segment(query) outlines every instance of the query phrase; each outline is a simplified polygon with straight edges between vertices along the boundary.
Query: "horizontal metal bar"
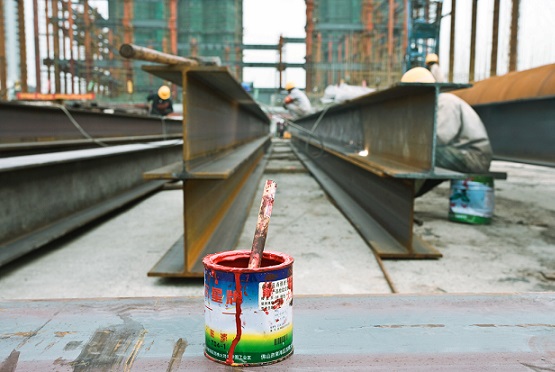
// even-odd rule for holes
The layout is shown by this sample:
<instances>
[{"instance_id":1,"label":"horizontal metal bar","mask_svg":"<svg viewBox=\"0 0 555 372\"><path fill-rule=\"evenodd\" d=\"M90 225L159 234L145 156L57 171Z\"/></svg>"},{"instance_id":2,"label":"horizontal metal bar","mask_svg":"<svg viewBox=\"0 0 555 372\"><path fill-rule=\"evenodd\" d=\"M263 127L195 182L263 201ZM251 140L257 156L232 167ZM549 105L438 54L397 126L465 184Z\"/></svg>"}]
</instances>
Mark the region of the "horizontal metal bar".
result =
<instances>
[{"instance_id":1,"label":"horizontal metal bar","mask_svg":"<svg viewBox=\"0 0 555 372\"><path fill-rule=\"evenodd\" d=\"M161 186L163 182L157 180L150 184L141 177L144 171L174 162L182 156L182 141L167 142L138 145L131 145L0 159L0 250L0 266L49 242L116 208Z\"/></svg>"},{"instance_id":2,"label":"horizontal metal bar","mask_svg":"<svg viewBox=\"0 0 555 372\"><path fill-rule=\"evenodd\" d=\"M421 259L438 258L443 255L428 244L413 235L414 189L414 180L382 177L357 166L332 151L328 149L323 150L297 140L293 140L293 147L299 158L361 235L378 255L382 258L404 258Z\"/></svg>"},{"instance_id":3,"label":"horizontal metal bar","mask_svg":"<svg viewBox=\"0 0 555 372\"><path fill-rule=\"evenodd\" d=\"M106 145L110 146L151 142L156 142L166 140L178 140L182 139L182 134L177 134L171 135L159 134L161 135L121 137L113 137L89 139L71 140L58 140L42 142L26 142L18 143L0 144L0 157L4 157L30 155L40 154L63 151L70 151L91 148L97 148L102 145Z\"/></svg>"},{"instance_id":4,"label":"horizontal metal bar","mask_svg":"<svg viewBox=\"0 0 555 372\"><path fill-rule=\"evenodd\" d=\"M245 44L241 47L245 50L279 50L279 45L275 44Z\"/></svg>"},{"instance_id":5,"label":"horizontal metal bar","mask_svg":"<svg viewBox=\"0 0 555 372\"><path fill-rule=\"evenodd\" d=\"M306 68L306 64L304 63L299 63L287 62L283 63L273 62L243 62L239 64L241 67L254 68L254 67L261 68L273 68L277 69L290 68Z\"/></svg>"},{"instance_id":6,"label":"horizontal metal bar","mask_svg":"<svg viewBox=\"0 0 555 372\"><path fill-rule=\"evenodd\" d=\"M548 370L553 368L555 293L520 293L516 294L473 294L349 296L296 296L294 302L294 355L269 368L287 371L330 369L345 371L388 370L524 370ZM167 370L169 366L195 370L225 370L230 369L204 357L205 340L204 297L157 297L153 298L112 298L16 301L0 301L2 328L0 343L0 365L12 365L14 370L48 370L54 365L69 369L82 365L93 370ZM236 320L230 315L230 323Z\"/></svg>"},{"instance_id":7,"label":"horizontal metal bar","mask_svg":"<svg viewBox=\"0 0 555 372\"><path fill-rule=\"evenodd\" d=\"M168 79L183 87L184 140L182 173L178 174L176 168L162 170L164 174L170 173L183 178L184 222L185 227L181 248L177 242L149 272L149 276L183 277L202 276L203 269L201 260L206 254L235 248L249 209L244 207L251 203L265 164L265 155L270 145L269 118L226 68L210 67L181 68L144 65L143 69L157 76Z\"/></svg>"},{"instance_id":8,"label":"horizontal metal bar","mask_svg":"<svg viewBox=\"0 0 555 372\"><path fill-rule=\"evenodd\" d=\"M184 234L152 268L147 276L170 277L203 277L203 272L202 258L207 254L225 250L231 250L235 248L255 195L257 186L262 175L267 161L267 157L258 158L264 153L262 148L258 154L247 162L228 179L190 179L184 181L184 203L185 225Z\"/></svg>"},{"instance_id":9,"label":"horizontal metal bar","mask_svg":"<svg viewBox=\"0 0 555 372\"><path fill-rule=\"evenodd\" d=\"M332 106L318 113L298 119L295 123L309 130L328 147L336 149L346 155L357 154L362 150L366 150L369 165L385 168L397 168L402 172L410 172L430 173L435 167L435 134L438 87L434 84L406 84L370 94L339 105ZM304 134L292 130L293 134L309 138ZM365 162L364 157L358 157L358 162Z\"/></svg>"},{"instance_id":10,"label":"horizontal metal bar","mask_svg":"<svg viewBox=\"0 0 555 372\"><path fill-rule=\"evenodd\" d=\"M95 139L121 137L178 135L182 134L182 120L164 119L140 115L115 113L111 114L81 109L73 109L60 106L52 106L6 102L0 102L0 117L2 117L2 124L0 128L0 144L7 144L29 142L37 142L90 139L86 135Z\"/></svg>"},{"instance_id":11,"label":"horizontal metal bar","mask_svg":"<svg viewBox=\"0 0 555 372\"><path fill-rule=\"evenodd\" d=\"M413 235L413 220L415 180L428 178L445 179L466 178L465 174L435 167L436 125L437 98L440 91L452 88L450 84L400 84L389 89L367 95L339 105L331 106L319 112L296 120L290 127L296 150L304 153L305 165L319 181L342 211L381 258L441 258L441 253Z\"/></svg>"},{"instance_id":12,"label":"horizontal metal bar","mask_svg":"<svg viewBox=\"0 0 555 372\"><path fill-rule=\"evenodd\" d=\"M555 167L555 119L555 96L550 96L484 104L478 104L473 107L483 121L489 136L495 159Z\"/></svg>"}]
</instances>

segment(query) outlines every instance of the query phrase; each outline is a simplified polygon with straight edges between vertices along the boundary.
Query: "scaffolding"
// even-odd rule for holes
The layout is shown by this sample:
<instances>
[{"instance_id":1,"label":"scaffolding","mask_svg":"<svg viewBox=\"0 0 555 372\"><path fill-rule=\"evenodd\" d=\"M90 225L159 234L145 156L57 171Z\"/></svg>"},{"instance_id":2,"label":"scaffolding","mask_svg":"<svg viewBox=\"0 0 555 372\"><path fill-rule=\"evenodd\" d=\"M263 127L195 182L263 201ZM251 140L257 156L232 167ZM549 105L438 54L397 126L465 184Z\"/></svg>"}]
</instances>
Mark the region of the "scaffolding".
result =
<instances>
[{"instance_id":1,"label":"scaffolding","mask_svg":"<svg viewBox=\"0 0 555 372\"><path fill-rule=\"evenodd\" d=\"M423 55L437 48L437 41L439 37L439 22L441 11L437 1L423 0L348 0L340 2L328 0L306 0L307 10L307 90L315 93L320 92L328 85L343 82L359 85L367 85L378 88L386 87L399 80L402 73L411 67L423 64Z\"/></svg>"},{"instance_id":2,"label":"scaffolding","mask_svg":"<svg viewBox=\"0 0 555 372\"><path fill-rule=\"evenodd\" d=\"M109 0L109 21L123 38L124 43L138 45L170 54L189 57L213 57L220 61L223 66L227 66L232 74L240 81L242 74L241 64L242 58L242 0L183 0L179 1L175 0L154 1L144 0L129 0L119 1ZM150 93L157 90L164 81L140 70L144 62L125 60L121 61L125 73L125 80L137 99L143 99ZM179 93L173 96L180 97Z\"/></svg>"}]
</instances>

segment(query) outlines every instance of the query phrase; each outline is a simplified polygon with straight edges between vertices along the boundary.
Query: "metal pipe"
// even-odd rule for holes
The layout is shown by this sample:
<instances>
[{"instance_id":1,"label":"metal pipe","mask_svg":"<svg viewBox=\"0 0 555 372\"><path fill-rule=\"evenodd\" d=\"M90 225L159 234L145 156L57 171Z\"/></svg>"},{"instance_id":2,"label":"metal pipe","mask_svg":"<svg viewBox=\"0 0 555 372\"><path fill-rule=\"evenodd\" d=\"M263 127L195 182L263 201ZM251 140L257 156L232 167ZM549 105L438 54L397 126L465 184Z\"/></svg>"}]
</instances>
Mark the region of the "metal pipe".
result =
<instances>
[{"instance_id":1,"label":"metal pipe","mask_svg":"<svg viewBox=\"0 0 555 372\"><path fill-rule=\"evenodd\" d=\"M19 40L20 72L20 76L21 92L28 92L27 77L27 66L26 43L25 26L25 22L24 1L18 1L18 30Z\"/></svg>"},{"instance_id":2,"label":"metal pipe","mask_svg":"<svg viewBox=\"0 0 555 372\"><path fill-rule=\"evenodd\" d=\"M314 69L312 63L314 62L313 57L313 42L314 24L313 20L314 6L314 0L306 0L306 63L307 67L306 78L306 91L311 91L314 87Z\"/></svg>"},{"instance_id":3,"label":"metal pipe","mask_svg":"<svg viewBox=\"0 0 555 372\"><path fill-rule=\"evenodd\" d=\"M123 44L120 48L119 52L122 57L130 59L141 60L158 63L164 64L175 65L189 65L194 66L198 64L196 60L164 53L157 51L153 49L142 47L132 44Z\"/></svg>"},{"instance_id":4,"label":"metal pipe","mask_svg":"<svg viewBox=\"0 0 555 372\"><path fill-rule=\"evenodd\" d=\"M498 52L499 30L499 16L500 0L494 0L493 22L492 31L492 47L491 54L490 73L490 77L493 77L497 75L497 56Z\"/></svg>"},{"instance_id":5,"label":"metal pipe","mask_svg":"<svg viewBox=\"0 0 555 372\"><path fill-rule=\"evenodd\" d=\"M395 4L394 0L389 0L388 28L387 43L387 48L388 60L387 64L388 84L391 84L392 80L391 78L393 58L394 30L393 31L394 25L394 20Z\"/></svg>"},{"instance_id":6,"label":"metal pipe","mask_svg":"<svg viewBox=\"0 0 555 372\"><path fill-rule=\"evenodd\" d=\"M34 37L35 64L36 84L36 92L40 93L42 89L41 86L41 82L40 59L40 50L39 33L38 10L38 0L33 0L33 10L34 32L35 32Z\"/></svg>"},{"instance_id":7,"label":"metal pipe","mask_svg":"<svg viewBox=\"0 0 555 372\"><path fill-rule=\"evenodd\" d=\"M469 78L469 82L475 82L475 67L476 45L476 37L477 31L476 33L477 21L477 6L478 0L473 0L472 5L472 11L471 32L471 36L470 57Z\"/></svg>"},{"instance_id":8,"label":"metal pipe","mask_svg":"<svg viewBox=\"0 0 555 372\"><path fill-rule=\"evenodd\" d=\"M46 60L50 60L50 23L51 21L49 17L49 0L45 0L45 25L46 47ZM46 93L52 93L52 75L51 66L47 64L47 86Z\"/></svg>"},{"instance_id":9,"label":"metal pipe","mask_svg":"<svg viewBox=\"0 0 555 372\"><path fill-rule=\"evenodd\" d=\"M59 17L59 13L58 0L52 0L52 12L51 21L53 25L53 43L54 53L53 57L54 65L55 93L61 93L61 82L60 77L61 73L60 69L59 60L60 49L59 42L59 23L58 21ZM88 34L85 32L85 36Z\"/></svg>"},{"instance_id":10,"label":"metal pipe","mask_svg":"<svg viewBox=\"0 0 555 372\"><path fill-rule=\"evenodd\" d=\"M0 100L7 100L7 78L6 61L5 38L4 15L4 4L3 0L0 0Z\"/></svg>"},{"instance_id":11,"label":"metal pipe","mask_svg":"<svg viewBox=\"0 0 555 372\"><path fill-rule=\"evenodd\" d=\"M68 0L67 5L68 9L69 31L68 29L69 37L69 53L70 61L71 87L71 92L76 94L75 73L75 67L74 44L74 33L73 29L74 21L74 15L73 11L72 0Z\"/></svg>"},{"instance_id":12,"label":"metal pipe","mask_svg":"<svg viewBox=\"0 0 555 372\"><path fill-rule=\"evenodd\" d=\"M509 72L515 71L517 70L518 48L518 32L519 14L519 10L520 0L513 0L512 6L511 25L510 35L509 66Z\"/></svg>"},{"instance_id":13,"label":"metal pipe","mask_svg":"<svg viewBox=\"0 0 555 372\"><path fill-rule=\"evenodd\" d=\"M456 0L452 0L451 11L450 37L449 65L449 82L454 82L454 70L455 48L455 37L456 15Z\"/></svg>"}]
</instances>

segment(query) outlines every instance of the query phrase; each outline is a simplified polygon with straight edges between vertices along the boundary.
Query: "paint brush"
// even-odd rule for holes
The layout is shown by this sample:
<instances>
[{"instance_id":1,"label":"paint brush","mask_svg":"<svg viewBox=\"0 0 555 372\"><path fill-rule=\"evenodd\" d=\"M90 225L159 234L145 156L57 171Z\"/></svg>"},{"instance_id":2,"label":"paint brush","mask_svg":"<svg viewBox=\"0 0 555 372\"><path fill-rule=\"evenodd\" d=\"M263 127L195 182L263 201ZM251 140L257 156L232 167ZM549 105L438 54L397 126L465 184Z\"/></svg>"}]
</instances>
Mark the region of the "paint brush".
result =
<instances>
[{"instance_id":1,"label":"paint brush","mask_svg":"<svg viewBox=\"0 0 555 372\"><path fill-rule=\"evenodd\" d=\"M276 181L271 180L267 180L265 185L259 212L257 222L252 248L248 265L248 268L259 268L261 265L264 248L271 214L277 187Z\"/></svg>"}]
</instances>

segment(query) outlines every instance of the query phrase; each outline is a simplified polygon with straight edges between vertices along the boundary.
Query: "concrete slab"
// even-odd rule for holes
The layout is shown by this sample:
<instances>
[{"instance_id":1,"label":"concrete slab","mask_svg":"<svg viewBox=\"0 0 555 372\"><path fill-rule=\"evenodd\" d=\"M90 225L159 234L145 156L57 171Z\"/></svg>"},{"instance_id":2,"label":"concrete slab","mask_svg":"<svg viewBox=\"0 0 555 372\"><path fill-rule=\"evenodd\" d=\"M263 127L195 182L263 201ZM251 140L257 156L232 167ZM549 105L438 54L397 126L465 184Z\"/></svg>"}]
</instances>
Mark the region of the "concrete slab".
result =
<instances>
[{"instance_id":1,"label":"concrete slab","mask_svg":"<svg viewBox=\"0 0 555 372\"><path fill-rule=\"evenodd\" d=\"M415 217L424 223L416 228L416 233L442 251L444 257L438 260L384 261L384 265L399 293L483 292L524 292L555 291L555 281L547 279L555 267L555 204L555 169L520 164L495 162L492 170L508 172L508 181L496 181L496 208L492 224L488 226L461 225L447 220L449 190L447 183L417 201ZM182 193L179 189L159 192L132 205L0 270L0 299L21 299L167 296L202 296L203 285L201 280L176 280L146 277L148 271L183 233ZM295 159L290 159L282 147L276 158L271 160L258 189L261 198L264 179L274 179L279 186L265 248L290 253L294 259L295 294L369 294L392 293L371 250L329 200L314 180ZM250 250L260 198L253 202L237 248ZM277 140L275 149L288 142ZM297 170L287 173L287 167Z\"/></svg>"},{"instance_id":2,"label":"concrete slab","mask_svg":"<svg viewBox=\"0 0 555 372\"><path fill-rule=\"evenodd\" d=\"M398 290L403 293L483 292L530 292L555 291L555 283L541 273L552 271L555 266L555 206L553 196L555 192L555 169L546 167L504 162L494 162L491 170L508 173L507 181L495 181L495 209L491 225L469 225L448 221L448 199L450 194L449 183L444 183L415 202L415 217L423 223L415 228L415 232L443 253L443 258L436 261L383 261Z\"/></svg>"}]
</instances>

